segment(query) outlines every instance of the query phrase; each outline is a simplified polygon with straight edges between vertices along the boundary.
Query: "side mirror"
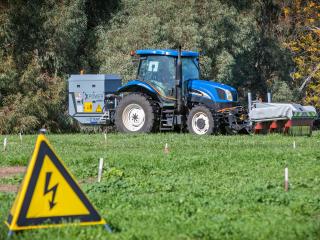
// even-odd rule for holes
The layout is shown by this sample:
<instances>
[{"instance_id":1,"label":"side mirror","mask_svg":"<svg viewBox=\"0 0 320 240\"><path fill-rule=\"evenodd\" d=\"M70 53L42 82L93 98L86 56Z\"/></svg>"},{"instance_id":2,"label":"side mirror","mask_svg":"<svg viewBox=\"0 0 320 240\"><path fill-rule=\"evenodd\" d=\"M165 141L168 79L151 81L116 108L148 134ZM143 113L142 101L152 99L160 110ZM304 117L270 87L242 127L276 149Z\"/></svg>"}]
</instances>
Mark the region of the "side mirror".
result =
<instances>
[{"instance_id":1,"label":"side mirror","mask_svg":"<svg viewBox=\"0 0 320 240\"><path fill-rule=\"evenodd\" d=\"M131 62L134 67L137 68L139 64L139 59L132 59L132 61Z\"/></svg>"}]
</instances>

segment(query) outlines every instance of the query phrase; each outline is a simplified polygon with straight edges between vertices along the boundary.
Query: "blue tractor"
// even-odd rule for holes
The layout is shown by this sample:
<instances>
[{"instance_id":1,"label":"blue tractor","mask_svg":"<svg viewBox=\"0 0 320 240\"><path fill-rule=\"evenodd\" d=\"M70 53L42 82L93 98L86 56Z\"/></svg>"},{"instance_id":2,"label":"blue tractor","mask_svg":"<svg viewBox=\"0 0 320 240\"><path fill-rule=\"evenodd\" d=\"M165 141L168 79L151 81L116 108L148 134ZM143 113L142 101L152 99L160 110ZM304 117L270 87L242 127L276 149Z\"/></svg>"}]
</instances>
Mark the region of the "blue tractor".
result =
<instances>
[{"instance_id":1,"label":"blue tractor","mask_svg":"<svg viewBox=\"0 0 320 240\"><path fill-rule=\"evenodd\" d=\"M129 133L176 130L185 131L200 135L211 134L216 132L231 133L248 132L249 128L246 110L239 104L237 91L233 87L220 83L200 79L199 52L184 51L178 50L137 50L131 54L137 59L139 64L136 78L121 87L121 79L113 75L72 75L69 81L69 113L83 124L114 124L119 132L125 132ZM98 78L104 82L99 89L92 89L93 86L99 85ZM115 86L120 86L116 91ZM80 83L84 86L79 88ZM98 84L90 84L96 82Z\"/></svg>"}]
</instances>

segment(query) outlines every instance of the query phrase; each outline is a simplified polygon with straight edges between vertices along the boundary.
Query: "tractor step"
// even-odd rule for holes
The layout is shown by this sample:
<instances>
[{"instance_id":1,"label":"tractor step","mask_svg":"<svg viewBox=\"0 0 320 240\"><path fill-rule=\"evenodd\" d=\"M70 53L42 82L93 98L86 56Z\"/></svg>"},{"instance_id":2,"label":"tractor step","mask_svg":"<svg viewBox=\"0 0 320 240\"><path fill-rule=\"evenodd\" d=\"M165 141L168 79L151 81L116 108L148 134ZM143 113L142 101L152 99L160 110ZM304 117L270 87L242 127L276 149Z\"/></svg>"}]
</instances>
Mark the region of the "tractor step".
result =
<instances>
[{"instance_id":1,"label":"tractor step","mask_svg":"<svg viewBox=\"0 0 320 240\"><path fill-rule=\"evenodd\" d=\"M160 122L159 130L162 131L170 131L174 129L174 123L173 125L174 117L174 109L161 109Z\"/></svg>"},{"instance_id":2,"label":"tractor step","mask_svg":"<svg viewBox=\"0 0 320 240\"><path fill-rule=\"evenodd\" d=\"M174 129L170 127L169 129L169 127L167 128L162 127L158 130L163 131L172 131Z\"/></svg>"},{"instance_id":3,"label":"tractor step","mask_svg":"<svg viewBox=\"0 0 320 240\"><path fill-rule=\"evenodd\" d=\"M169 113L174 114L174 110L170 109L166 109L168 110L163 110L162 113Z\"/></svg>"}]
</instances>

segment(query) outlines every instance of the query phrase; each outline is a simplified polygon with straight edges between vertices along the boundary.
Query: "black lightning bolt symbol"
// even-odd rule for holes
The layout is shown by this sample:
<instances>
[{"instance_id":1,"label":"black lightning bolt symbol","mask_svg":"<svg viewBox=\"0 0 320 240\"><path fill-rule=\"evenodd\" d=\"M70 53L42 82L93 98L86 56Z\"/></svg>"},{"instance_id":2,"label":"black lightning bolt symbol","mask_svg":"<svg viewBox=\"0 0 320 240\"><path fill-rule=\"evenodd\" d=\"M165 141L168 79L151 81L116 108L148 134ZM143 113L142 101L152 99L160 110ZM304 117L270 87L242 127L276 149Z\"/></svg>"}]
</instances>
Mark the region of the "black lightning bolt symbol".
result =
<instances>
[{"instance_id":1,"label":"black lightning bolt symbol","mask_svg":"<svg viewBox=\"0 0 320 240\"><path fill-rule=\"evenodd\" d=\"M52 192L52 198L53 199L49 200L49 204L50 210L58 203L54 202L58 186L58 183L49 189L48 190L50 180L51 178L52 172L47 172L46 175L45 187L44 191L44 195L49 194L47 193Z\"/></svg>"}]
</instances>

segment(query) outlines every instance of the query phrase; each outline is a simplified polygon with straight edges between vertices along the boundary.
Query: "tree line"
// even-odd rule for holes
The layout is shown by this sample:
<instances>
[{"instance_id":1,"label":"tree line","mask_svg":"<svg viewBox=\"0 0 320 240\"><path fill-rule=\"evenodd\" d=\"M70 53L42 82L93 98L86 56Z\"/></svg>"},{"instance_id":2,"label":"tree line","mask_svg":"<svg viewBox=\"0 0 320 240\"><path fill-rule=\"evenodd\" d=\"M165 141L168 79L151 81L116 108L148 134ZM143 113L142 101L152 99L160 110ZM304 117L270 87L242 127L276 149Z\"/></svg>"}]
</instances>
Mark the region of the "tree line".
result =
<instances>
[{"instance_id":1,"label":"tree line","mask_svg":"<svg viewBox=\"0 0 320 240\"><path fill-rule=\"evenodd\" d=\"M76 126L67 114L67 79L69 74L79 73L82 69L87 73L117 73L122 76L124 82L134 78L136 73L129 54L131 50L146 48L177 48L180 44L184 49L201 51L201 67L202 77L229 84L237 88L243 100L248 90L264 98L267 91L272 91L274 101L292 101L315 105L320 109L320 55L320 4L315 0L240 0L140 0L98 0L94 1L84 0L2 0L0 4L0 133L25 132L33 132L44 126L54 132L77 131Z\"/></svg>"}]
</instances>

